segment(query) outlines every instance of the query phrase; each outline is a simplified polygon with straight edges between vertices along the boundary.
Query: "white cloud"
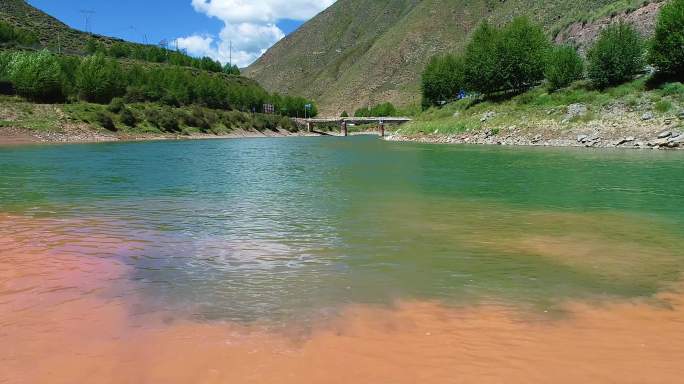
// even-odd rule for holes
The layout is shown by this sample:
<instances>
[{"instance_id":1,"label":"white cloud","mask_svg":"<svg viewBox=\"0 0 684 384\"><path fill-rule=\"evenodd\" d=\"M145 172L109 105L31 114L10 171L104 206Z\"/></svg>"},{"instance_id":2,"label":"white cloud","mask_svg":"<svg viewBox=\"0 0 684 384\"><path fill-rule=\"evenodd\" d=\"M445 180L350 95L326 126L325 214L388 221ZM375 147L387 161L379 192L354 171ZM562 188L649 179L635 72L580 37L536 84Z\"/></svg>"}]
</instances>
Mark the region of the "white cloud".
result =
<instances>
[{"instance_id":1,"label":"white cloud","mask_svg":"<svg viewBox=\"0 0 684 384\"><path fill-rule=\"evenodd\" d=\"M232 40L232 62L241 67L251 64L271 46L284 37L284 32L275 24L280 20L287 19L304 21L309 19L332 4L335 0L192 0L192 6L196 11L218 19L224 22L224 26L217 37L202 35L194 35L177 39L179 47L186 49L188 53L199 56L209 56L224 63L230 61L230 44Z\"/></svg>"}]
</instances>

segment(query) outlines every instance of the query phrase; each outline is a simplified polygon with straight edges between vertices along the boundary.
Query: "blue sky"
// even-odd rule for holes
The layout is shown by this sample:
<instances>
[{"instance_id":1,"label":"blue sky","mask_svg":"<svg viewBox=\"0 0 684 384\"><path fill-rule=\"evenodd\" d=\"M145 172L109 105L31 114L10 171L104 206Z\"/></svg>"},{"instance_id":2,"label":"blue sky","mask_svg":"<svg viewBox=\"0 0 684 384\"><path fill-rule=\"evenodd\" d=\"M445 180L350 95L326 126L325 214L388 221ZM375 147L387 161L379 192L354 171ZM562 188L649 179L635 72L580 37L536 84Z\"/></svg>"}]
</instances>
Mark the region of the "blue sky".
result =
<instances>
[{"instance_id":1,"label":"blue sky","mask_svg":"<svg viewBox=\"0 0 684 384\"><path fill-rule=\"evenodd\" d=\"M305 21L331 4L333 0L128 0L109 1L99 0L28 0L30 4L61 20L70 26L81 30L85 30L85 19L82 10L95 11L90 18L90 30L95 33L122 38L131 41L144 42L146 35L148 43L157 43L164 39L171 41L178 39L179 45L191 54L198 56L207 55L224 62L228 61L230 41L233 41L233 61L240 66L247 66L279 39L293 31Z\"/></svg>"}]
</instances>

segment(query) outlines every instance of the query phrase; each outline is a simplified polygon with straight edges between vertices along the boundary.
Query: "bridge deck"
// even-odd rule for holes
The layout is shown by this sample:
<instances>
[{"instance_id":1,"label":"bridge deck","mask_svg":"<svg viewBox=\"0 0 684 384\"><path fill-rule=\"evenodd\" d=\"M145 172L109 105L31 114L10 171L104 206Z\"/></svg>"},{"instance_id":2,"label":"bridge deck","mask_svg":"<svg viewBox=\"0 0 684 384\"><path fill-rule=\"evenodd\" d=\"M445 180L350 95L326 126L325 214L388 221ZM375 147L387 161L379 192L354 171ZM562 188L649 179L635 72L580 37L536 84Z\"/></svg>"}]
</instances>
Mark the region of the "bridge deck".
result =
<instances>
[{"instance_id":1,"label":"bridge deck","mask_svg":"<svg viewBox=\"0 0 684 384\"><path fill-rule=\"evenodd\" d=\"M305 123L341 123L343 122L357 124L384 123L386 124L399 123L404 123L412 121L412 119L405 117L335 117L331 118L317 118L297 119Z\"/></svg>"}]
</instances>

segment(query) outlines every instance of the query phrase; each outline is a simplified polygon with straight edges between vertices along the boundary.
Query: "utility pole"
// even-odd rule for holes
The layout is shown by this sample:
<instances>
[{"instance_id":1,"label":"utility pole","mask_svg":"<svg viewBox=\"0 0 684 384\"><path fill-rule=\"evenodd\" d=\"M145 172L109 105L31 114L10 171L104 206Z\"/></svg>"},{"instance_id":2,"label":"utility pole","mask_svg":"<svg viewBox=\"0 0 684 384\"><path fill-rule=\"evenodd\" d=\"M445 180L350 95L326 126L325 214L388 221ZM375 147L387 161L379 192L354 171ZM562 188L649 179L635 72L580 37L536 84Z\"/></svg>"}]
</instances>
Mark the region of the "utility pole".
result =
<instances>
[{"instance_id":1,"label":"utility pole","mask_svg":"<svg viewBox=\"0 0 684 384\"><path fill-rule=\"evenodd\" d=\"M80 13L84 15L85 23L85 32L87 33L91 33L90 28L90 19L96 12L93 10L89 10L83 9L79 11L81 12Z\"/></svg>"}]
</instances>

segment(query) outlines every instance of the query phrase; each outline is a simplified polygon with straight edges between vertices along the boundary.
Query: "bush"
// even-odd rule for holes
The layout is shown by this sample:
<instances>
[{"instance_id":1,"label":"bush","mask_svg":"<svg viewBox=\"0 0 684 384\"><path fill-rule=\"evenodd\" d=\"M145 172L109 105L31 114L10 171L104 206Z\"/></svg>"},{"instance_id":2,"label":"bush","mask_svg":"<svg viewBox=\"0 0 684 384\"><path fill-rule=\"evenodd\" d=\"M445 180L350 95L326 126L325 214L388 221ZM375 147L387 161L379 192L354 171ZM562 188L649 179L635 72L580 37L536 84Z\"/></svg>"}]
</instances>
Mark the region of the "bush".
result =
<instances>
[{"instance_id":1,"label":"bush","mask_svg":"<svg viewBox=\"0 0 684 384\"><path fill-rule=\"evenodd\" d=\"M463 57L452 55L446 55L444 56L436 56L431 59L422 75L422 103L424 107L443 104L443 102L450 101L457 98L460 92L465 89L465 62Z\"/></svg>"},{"instance_id":2,"label":"bush","mask_svg":"<svg viewBox=\"0 0 684 384\"><path fill-rule=\"evenodd\" d=\"M13 84L18 94L28 99L36 101L51 102L62 100L64 97L62 85L63 79L63 75L58 58L47 51L42 51L37 53L15 53L9 65L8 75L9 79Z\"/></svg>"},{"instance_id":3,"label":"bush","mask_svg":"<svg viewBox=\"0 0 684 384\"><path fill-rule=\"evenodd\" d=\"M17 43L22 45L31 46L38 44L38 39L36 35L26 30L14 27L4 22L0 22L0 43Z\"/></svg>"},{"instance_id":4,"label":"bush","mask_svg":"<svg viewBox=\"0 0 684 384\"><path fill-rule=\"evenodd\" d=\"M630 80L644 68L644 46L643 39L633 27L623 23L619 23L608 27L602 31L599 37L588 53L588 76L597 88L605 88L609 86L617 85Z\"/></svg>"},{"instance_id":5,"label":"bush","mask_svg":"<svg viewBox=\"0 0 684 384\"><path fill-rule=\"evenodd\" d=\"M166 109L168 110L163 111L162 115L159 121L159 127L163 130L167 132L173 132L171 133L179 132L180 130L179 116L171 109Z\"/></svg>"},{"instance_id":6,"label":"bush","mask_svg":"<svg viewBox=\"0 0 684 384\"><path fill-rule=\"evenodd\" d=\"M117 129L111 116L107 113L103 111L98 111L95 118L98 124L99 124L104 128L111 131L116 131Z\"/></svg>"},{"instance_id":7,"label":"bush","mask_svg":"<svg viewBox=\"0 0 684 384\"><path fill-rule=\"evenodd\" d=\"M145 119L150 125L155 126L153 127L161 128L161 123L162 115L157 109L153 108L147 108L144 113Z\"/></svg>"},{"instance_id":8,"label":"bush","mask_svg":"<svg viewBox=\"0 0 684 384\"><path fill-rule=\"evenodd\" d=\"M112 99L108 107L108 110L113 113L119 113L125 108L125 104L123 99L119 97L117 97Z\"/></svg>"},{"instance_id":9,"label":"bush","mask_svg":"<svg viewBox=\"0 0 684 384\"><path fill-rule=\"evenodd\" d=\"M348 111L343 111L340 116L341 117L349 117L348 113L346 112Z\"/></svg>"},{"instance_id":10,"label":"bush","mask_svg":"<svg viewBox=\"0 0 684 384\"><path fill-rule=\"evenodd\" d=\"M80 98L89 102L104 103L109 103L115 96L122 96L125 92L125 81L121 67L116 61L105 58L103 55L98 54L86 58L82 61L76 74L76 85L78 92Z\"/></svg>"},{"instance_id":11,"label":"bush","mask_svg":"<svg viewBox=\"0 0 684 384\"><path fill-rule=\"evenodd\" d=\"M684 78L684 0L674 0L661 9L656 26L655 34L650 51L649 62L655 66L658 70L670 75L677 75L680 79Z\"/></svg>"},{"instance_id":12,"label":"bush","mask_svg":"<svg viewBox=\"0 0 684 384\"><path fill-rule=\"evenodd\" d=\"M582 58L572 46L558 46L550 50L546 63L545 77L551 90L555 90L569 86L573 82L582 78L584 74L584 62Z\"/></svg>"},{"instance_id":13,"label":"bush","mask_svg":"<svg viewBox=\"0 0 684 384\"><path fill-rule=\"evenodd\" d=\"M133 113L129 108L124 107L120 112L120 119L122 123L129 127L135 127L137 124L137 119Z\"/></svg>"}]
</instances>

